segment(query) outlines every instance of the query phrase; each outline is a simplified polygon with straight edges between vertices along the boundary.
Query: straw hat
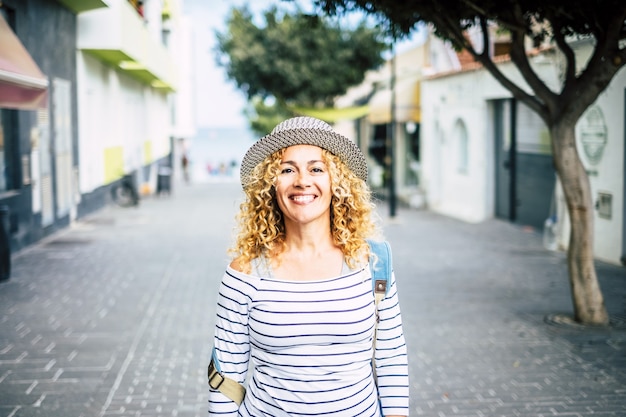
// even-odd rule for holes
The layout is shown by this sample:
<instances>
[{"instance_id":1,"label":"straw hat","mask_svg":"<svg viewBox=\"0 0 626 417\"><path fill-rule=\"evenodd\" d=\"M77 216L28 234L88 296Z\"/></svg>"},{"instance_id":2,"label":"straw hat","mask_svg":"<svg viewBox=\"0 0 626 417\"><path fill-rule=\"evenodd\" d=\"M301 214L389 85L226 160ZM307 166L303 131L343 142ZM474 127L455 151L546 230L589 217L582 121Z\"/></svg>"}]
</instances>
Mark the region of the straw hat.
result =
<instances>
[{"instance_id":1,"label":"straw hat","mask_svg":"<svg viewBox=\"0 0 626 417\"><path fill-rule=\"evenodd\" d=\"M367 164L364 155L354 142L342 135L334 131L330 125L318 119L310 117L295 117L286 120L277 125L271 133L261 138L250 147L244 156L241 165L240 178L243 189L251 182L251 175L256 166L273 153L281 149L296 145L314 145L326 150L340 158L351 170L358 177L365 181L367 180Z\"/></svg>"}]
</instances>

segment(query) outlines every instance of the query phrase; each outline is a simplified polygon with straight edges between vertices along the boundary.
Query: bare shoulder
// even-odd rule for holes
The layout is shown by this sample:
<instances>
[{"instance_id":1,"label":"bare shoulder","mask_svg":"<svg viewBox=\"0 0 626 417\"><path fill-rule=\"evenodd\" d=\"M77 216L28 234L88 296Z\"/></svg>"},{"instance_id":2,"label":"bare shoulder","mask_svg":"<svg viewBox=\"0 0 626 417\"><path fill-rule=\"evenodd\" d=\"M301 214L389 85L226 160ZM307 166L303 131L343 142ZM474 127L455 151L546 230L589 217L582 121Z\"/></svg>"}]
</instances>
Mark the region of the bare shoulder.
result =
<instances>
[{"instance_id":1,"label":"bare shoulder","mask_svg":"<svg viewBox=\"0 0 626 417\"><path fill-rule=\"evenodd\" d=\"M242 257L239 257L235 259L230 263L230 268L242 273L247 273L249 270L249 262L245 262Z\"/></svg>"}]
</instances>

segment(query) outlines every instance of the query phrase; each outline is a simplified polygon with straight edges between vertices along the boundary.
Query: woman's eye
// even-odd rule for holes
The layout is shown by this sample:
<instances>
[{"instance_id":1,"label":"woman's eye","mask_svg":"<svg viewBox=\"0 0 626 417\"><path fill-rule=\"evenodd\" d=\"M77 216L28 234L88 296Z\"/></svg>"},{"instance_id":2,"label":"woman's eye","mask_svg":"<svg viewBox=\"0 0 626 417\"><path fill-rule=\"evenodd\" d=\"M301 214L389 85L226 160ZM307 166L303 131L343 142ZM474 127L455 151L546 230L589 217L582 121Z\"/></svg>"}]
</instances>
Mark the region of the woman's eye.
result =
<instances>
[{"instance_id":1,"label":"woman's eye","mask_svg":"<svg viewBox=\"0 0 626 417\"><path fill-rule=\"evenodd\" d=\"M289 173L293 172L293 169L291 168L285 168L281 170L281 172L282 174Z\"/></svg>"},{"instance_id":2,"label":"woman's eye","mask_svg":"<svg viewBox=\"0 0 626 417\"><path fill-rule=\"evenodd\" d=\"M311 170L312 172L317 173L322 173L324 172L323 168L319 167L313 167Z\"/></svg>"}]
</instances>

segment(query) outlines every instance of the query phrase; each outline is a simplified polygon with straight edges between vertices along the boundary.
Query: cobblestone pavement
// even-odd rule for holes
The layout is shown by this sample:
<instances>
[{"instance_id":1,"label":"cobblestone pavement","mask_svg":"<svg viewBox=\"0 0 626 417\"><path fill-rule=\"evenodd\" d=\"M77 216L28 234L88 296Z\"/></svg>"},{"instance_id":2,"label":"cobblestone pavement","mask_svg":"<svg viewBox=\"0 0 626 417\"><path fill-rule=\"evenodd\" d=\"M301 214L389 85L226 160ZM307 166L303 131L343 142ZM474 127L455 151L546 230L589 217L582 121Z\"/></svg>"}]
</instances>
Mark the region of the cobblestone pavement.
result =
<instances>
[{"instance_id":1,"label":"cobblestone pavement","mask_svg":"<svg viewBox=\"0 0 626 417\"><path fill-rule=\"evenodd\" d=\"M0 284L0 417L206 416L207 389L205 371L210 352L216 290L227 260L225 250L231 239L231 230L240 195L236 183L176 184L172 197L146 198L137 209L110 206L14 256L11 280ZM544 251L539 234L498 220L471 225L425 211L400 209L395 220L385 219L385 205L381 204L386 236L393 246L411 366L411 416L626 416L626 269L599 263L598 271L614 326L608 329L586 329L567 324L564 319L572 310L563 253Z\"/></svg>"}]
</instances>

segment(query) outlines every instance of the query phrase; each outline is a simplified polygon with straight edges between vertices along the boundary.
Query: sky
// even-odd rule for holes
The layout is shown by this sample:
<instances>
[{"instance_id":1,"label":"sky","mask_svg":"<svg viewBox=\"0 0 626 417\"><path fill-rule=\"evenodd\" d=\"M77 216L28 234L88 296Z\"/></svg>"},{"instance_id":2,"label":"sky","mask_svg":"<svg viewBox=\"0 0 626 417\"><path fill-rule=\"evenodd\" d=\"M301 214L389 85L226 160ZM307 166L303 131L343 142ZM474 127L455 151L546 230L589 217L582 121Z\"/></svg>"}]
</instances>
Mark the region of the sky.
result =
<instances>
[{"instance_id":1,"label":"sky","mask_svg":"<svg viewBox=\"0 0 626 417\"><path fill-rule=\"evenodd\" d=\"M247 125L242 112L246 104L245 96L236 89L233 83L227 80L224 69L216 65L213 50L215 43L215 30L223 31L225 26L224 21L231 7L245 5L247 1L237 0L183 0L183 13L191 17L194 30L194 61L196 83L196 122L199 127L239 127ZM273 2L270 0L254 0L251 10L262 10Z\"/></svg>"},{"instance_id":2,"label":"sky","mask_svg":"<svg viewBox=\"0 0 626 417\"><path fill-rule=\"evenodd\" d=\"M247 122L243 114L246 104L245 96L237 90L233 82L227 80L224 69L216 65L214 52L215 42L215 30L223 31L225 27L225 19L230 9L235 6L239 7L247 4L256 16L273 4L280 4L284 6L289 3L277 0L183 0L183 13L191 18L195 36L194 70L196 81L195 85L196 123L199 128L214 127L239 128L247 126ZM399 46L398 51L417 41L410 39ZM307 0L299 0L298 4L304 8L307 4Z\"/></svg>"}]
</instances>

